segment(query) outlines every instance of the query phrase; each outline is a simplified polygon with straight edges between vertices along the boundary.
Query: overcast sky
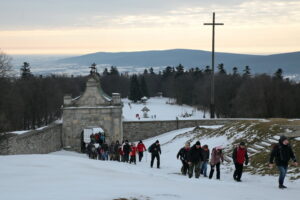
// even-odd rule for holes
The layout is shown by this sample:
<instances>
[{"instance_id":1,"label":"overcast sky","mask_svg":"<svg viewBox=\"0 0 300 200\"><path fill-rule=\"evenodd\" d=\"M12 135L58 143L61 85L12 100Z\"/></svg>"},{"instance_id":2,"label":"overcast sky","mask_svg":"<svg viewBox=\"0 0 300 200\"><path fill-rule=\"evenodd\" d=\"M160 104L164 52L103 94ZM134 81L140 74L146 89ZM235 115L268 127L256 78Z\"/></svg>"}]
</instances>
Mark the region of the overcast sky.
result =
<instances>
[{"instance_id":1,"label":"overcast sky","mask_svg":"<svg viewBox=\"0 0 300 200\"><path fill-rule=\"evenodd\" d=\"M211 22L212 12L216 11L216 20L226 25L217 27L216 51L261 54L300 51L300 0L191 0L1 0L0 25L0 49L9 54L82 54L101 51L127 51L184 48L207 50L211 50L211 27L203 26L203 22Z\"/></svg>"}]
</instances>

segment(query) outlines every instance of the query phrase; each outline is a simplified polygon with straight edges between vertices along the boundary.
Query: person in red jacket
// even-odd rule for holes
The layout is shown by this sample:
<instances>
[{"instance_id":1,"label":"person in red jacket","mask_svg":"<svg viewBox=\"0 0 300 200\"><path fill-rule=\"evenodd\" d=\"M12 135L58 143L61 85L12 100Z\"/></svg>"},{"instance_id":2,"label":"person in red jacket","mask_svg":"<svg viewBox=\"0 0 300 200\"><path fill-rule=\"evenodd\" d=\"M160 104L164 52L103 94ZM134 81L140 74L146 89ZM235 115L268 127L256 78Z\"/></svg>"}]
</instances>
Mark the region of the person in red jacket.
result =
<instances>
[{"instance_id":1,"label":"person in red jacket","mask_svg":"<svg viewBox=\"0 0 300 200\"><path fill-rule=\"evenodd\" d=\"M238 147L237 147L234 149L232 157L235 165L235 170L233 176L234 180L238 181L236 182L241 182L241 179L243 171L243 166L245 162L245 165L248 165L248 160L249 160L246 147L244 142L241 142Z\"/></svg>"},{"instance_id":2,"label":"person in red jacket","mask_svg":"<svg viewBox=\"0 0 300 200\"><path fill-rule=\"evenodd\" d=\"M137 148L135 145L135 143L131 143L130 159L129 163L133 163L132 162L135 164L136 164L136 160Z\"/></svg>"},{"instance_id":3,"label":"person in red jacket","mask_svg":"<svg viewBox=\"0 0 300 200\"><path fill-rule=\"evenodd\" d=\"M139 159L139 161L140 163L143 157L143 152L147 150L145 146L142 141L143 140L140 140L137 146L138 153Z\"/></svg>"}]
</instances>

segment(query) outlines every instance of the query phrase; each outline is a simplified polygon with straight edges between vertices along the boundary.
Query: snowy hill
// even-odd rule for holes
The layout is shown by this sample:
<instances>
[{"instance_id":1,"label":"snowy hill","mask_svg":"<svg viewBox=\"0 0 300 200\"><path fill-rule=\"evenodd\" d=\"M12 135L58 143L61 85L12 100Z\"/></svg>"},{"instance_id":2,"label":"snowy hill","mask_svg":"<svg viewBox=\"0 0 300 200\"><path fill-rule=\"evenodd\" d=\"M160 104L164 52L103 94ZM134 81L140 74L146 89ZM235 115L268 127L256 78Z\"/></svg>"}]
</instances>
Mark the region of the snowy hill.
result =
<instances>
[{"instance_id":1,"label":"snowy hill","mask_svg":"<svg viewBox=\"0 0 300 200\"><path fill-rule=\"evenodd\" d=\"M122 99L123 103L124 103L123 112L124 120L127 121L135 121L139 120L136 116L136 114L139 114L140 118L141 121L156 120L175 120L177 116L179 120L180 119L202 119L204 113L190 106L173 104L174 100L166 98L160 97L153 97L148 100L146 104L138 103L130 103L130 100L126 99ZM143 118L143 112L141 111L145 106L151 110L148 113L149 118ZM192 116L187 116L190 115Z\"/></svg>"},{"instance_id":2,"label":"snowy hill","mask_svg":"<svg viewBox=\"0 0 300 200\"><path fill-rule=\"evenodd\" d=\"M204 177L188 179L188 178L179 174L181 163L176 157L177 152L187 140L197 141L192 128L187 128L170 132L144 141L147 147L159 138L162 150L161 161L161 169L149 168L150 155L145 155L143 161L137 165L108 161L89 160L85 155L71 152L61 151L50 154L42 155L34 155L0 156L0 183L1 199L10 200L49 200L111 200L124 198L130 200L151 200L182 199L182 200L203 198L213 200L217 199L230 200L253 199L277 200L288 199L296 199L299 195L300 181L294 181L286 180L286 184L289 188L283 191L277 188L277 177L273 176L264 176L244 174L242 183L237 183L232 180L232 164L228 163L222 166L221 173L221 181L214 179L210 180ZM202 135L200 139L202 144L207 144L211 147L219 145L228 146L233 141L224 136L215 135L211 136L206 136ZM223 127L217 126L205 127L216 131Z\"/></svg>"}]
</instances>

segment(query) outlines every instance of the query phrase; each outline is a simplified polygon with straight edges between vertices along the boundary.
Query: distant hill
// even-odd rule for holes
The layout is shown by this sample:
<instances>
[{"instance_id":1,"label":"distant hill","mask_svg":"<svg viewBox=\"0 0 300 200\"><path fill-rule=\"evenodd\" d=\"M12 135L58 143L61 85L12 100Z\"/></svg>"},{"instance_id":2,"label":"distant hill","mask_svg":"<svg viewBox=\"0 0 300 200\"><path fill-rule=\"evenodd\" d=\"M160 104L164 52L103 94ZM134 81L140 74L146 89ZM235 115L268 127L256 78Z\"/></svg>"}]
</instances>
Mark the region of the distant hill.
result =
<instances>
[{"instance_id":1,"label":"distant hill","mask_svg":"<svg viewBox=\"0 0 300 200\"><path fill-rule=\"evenodd\" d=\"M171 50L141 51L135 52L120 52L116 53L104 52L100 52L62 59L58 60L57 63L71 64L84 65L84 66L89 65L94 62L98 64L103 64L119 66L119 67L126 66L130 66L139 68L152 67L156 67L175 66L181 63L186 67L184 68L198 67L203 68L208 65L211 65L211 52L199 50L179 49L173 49ZM238 67L240 73L246 65L249 65L253 73L274 73L278 68L282 68L285 74L300 74L300 52L291 52L293 53L288 53L268 55L251 55L245 54L223 53L216 53L216 64L223 63L227 71L231 72L233 67Z\"/></svg>"}]
</instances>

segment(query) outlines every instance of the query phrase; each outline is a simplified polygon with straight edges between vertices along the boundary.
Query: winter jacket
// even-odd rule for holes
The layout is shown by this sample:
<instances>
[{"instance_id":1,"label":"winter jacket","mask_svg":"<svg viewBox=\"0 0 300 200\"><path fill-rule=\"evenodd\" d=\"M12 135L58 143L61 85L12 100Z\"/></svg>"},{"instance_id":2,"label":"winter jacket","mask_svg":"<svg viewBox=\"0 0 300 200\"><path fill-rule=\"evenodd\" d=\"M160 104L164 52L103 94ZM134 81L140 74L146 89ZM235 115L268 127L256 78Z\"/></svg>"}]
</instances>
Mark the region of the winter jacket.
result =
<instances>
[{"instance_id":1,"label":"winter jacket","mask_svg":"<svg viewBox=\"0 0 300 200\"><path fill-rule=\"evenodd\" d=\"M203 161L203 152L202 154L203 149L201 148L196 148L196 145L193 145L190 150L188 154L188 162L197 163L200 161Z\"/></svg>"},{"instance_id":2,"label":"winter jacket","mask_svg":"<svg viewBox=\"0 0 300 200\"><path fill-rule=\"evenodd\" d=\"M238 146L238 147L234 149L232 156L234 163L243 164L244 164L244 161L247 166L249 159L248 155L247 150L246 148L242 148Z\"/></svg>"},{"instance_id":3,"label":"winter jacket","mask_svg":"<svg viewBox=\"0 0 300 200\"><path fill-rule=\"evenodd\" d=\"M210 153L209 149L205 150L206 149L202 149L202 151L203 161L204 161L208 162Z\"/></svg>"},{"instance_id":4,"label":"winter jacket","mask_svg":"<svg viewBox=\"0 0 300 200\"><path fill-rule=\"evenodd\" d=\"M223 154L221 150L219 152L215 149L217 148L213 148L211 155L210 165L211 163L211 165L215 165L221 162L222 160L222 162L224 161Z\"/></svg>"},{"instance_id":5,"label":"winter jacket","mask_svg":"<svg viewBox=\"0 0 300 200\"><path fill-rule=\"evenodd\" d=\"M105 143L101 145L101 149L105 152L107 152L109 149L108 144Z\"/></svg>"},{"instance_id":6,"label":"winter jacket","mask_svg":"<svg viewBox=\"0 0 300 200\"><path fill-rule=\"evenodd\" d=\"M123 146L123 150L124 154L129 154L131 150L131 148L129 144L127 143L126 142Z\"/></svg>"},{"instance_id":7,"label":"winter jacket","mask_svg":"<svg viewBox=\"0 0 300 200\"><path fill-rule=\"evenodd\" d=\"M137 152L137 147L135 146L131 146L131 149L130 156L135 156Z\"/></svg>"},{"instance_id":8,"label":"winter jacket","mask_svg":"<svg viewBox=\"0 0 300 200\"><path fill-rule=\"evenodd\" d=\"M120 148L120 144L118 143L117 142L114 146L114 152L118 152Z\"/></svg>"},{"instance_id":9,"label":"winter jacket","mask_svg":"<svg viewBox=\"0 0 300 200\"><path fill-rule=\"evenodd\" d=\"M157 155L161 154L161 151L160 144L153 143L149 148L149 152L155 155Z\"/></svg>"},{"instance_id":10,"label":"winter jacket","mask_svg":"<svg viewBox=\"0 0 300 200\"><path fill-rule=\"evenodd\" d=\"M188 153L190 150L190 148L188 148L184 147L180 149L177 155L177 160L180 156L180 160L185 161L189 160L188 159Z\"/></svg>"},{"instance_id":11,"label":"winter jacket","mask_svg":"<svg viewBox=\"0 0 300 200\"><path fill-rule=\"evenodd\" d=\"M296 162L296 158L292 149L290 145L285 145L280 142L273 148L273 149L271 153L270 159L270 163L273 163L274 157L277 166L287 166L290 159L291 159L295 162Z\"/></svg>"},{"instance_id":12,"label":"winter jacket","mask_svg":"<svg viewBox=\"0 0 300 200\"><path fill-rule=\"evenodd\" d=\"M112 144L109 146L109 151L112 155L113 154L116 152L114 148L115 144L114 143L110 143Z\"/></svg>"},{"instance_id":13,"label":"winter jacket","mask_svg":"<svg viewBox=\"0 0 300 200\"><path fill-rule=\"evenodd\" d=\"M144 144L142 143L138 143L137 148L139 153L140 152L146 151L146 148Z\"/></svg>"}]
</instances>

